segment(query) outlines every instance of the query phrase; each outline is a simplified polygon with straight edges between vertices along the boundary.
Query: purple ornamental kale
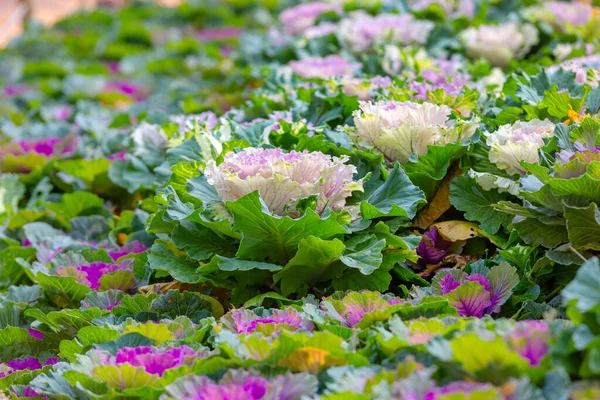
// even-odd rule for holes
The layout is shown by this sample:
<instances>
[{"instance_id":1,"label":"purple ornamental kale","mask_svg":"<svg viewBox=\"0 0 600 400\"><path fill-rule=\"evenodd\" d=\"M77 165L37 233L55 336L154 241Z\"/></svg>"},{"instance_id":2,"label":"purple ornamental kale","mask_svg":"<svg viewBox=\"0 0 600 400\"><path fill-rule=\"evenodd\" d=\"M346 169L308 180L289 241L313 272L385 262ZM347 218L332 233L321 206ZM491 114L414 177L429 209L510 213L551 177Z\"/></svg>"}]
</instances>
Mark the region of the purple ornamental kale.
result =
<instances>
[{"instance_id":1,"label":"purple ornamental kale","mask_svg":"<svg viewBox=\"0 0 600 400\"><path fill-rule=\"evenodd\" d=\"M588 166L591 162L596 162L600 161L600 147L590 146L590 148L578 141L573 144L573 150L569 149L562 149L560 152L556 153L556 162L554 166L555 173L555 177L566 179L576 178L586 173Z\"/></svg>"},{"instance_id":2,"label":"purple ornamental kale","mask_svg":"<svg viewBox=\"0 0 600 400\"><path fill-rule=\"evenodd\" d=\"M432 59L434 67L420 71L420 76L424 81L411 80L410 85L411 90L415 92L415 99L427 100L427 92L439 89L443 89L446 95L455 96L459 95L465 86L470 83L470 75L462 73L460 69L463 64L455 58L449 59Z\"/></svg>"},{"instance_id":3,"label":"purple ornamental kale","mask_svg":"<svg viewBox=\"0 0 600 400\"><path fill-rule=\"evenodd\" d=\"M380 40L399 42L404 45L417 44L422 44L426 43L430 33L435 25L432 21L419 20L409 13L397 14L391 14L383 13L376 16L372 16L362 11L358 11L341 21L339 30L339 34L342 44L353 53L357 55L369 51L376 42Z\"/></svg>"},{"instance_id":4,"label":"purple ornamental kale","mask_svg":"<svg viewBox=\"0 0 600 400\"><path fill-rule=\"evenodd\" d=\"M416 249L416 252L421 258L422 263L429 265L434 265L440 263L448 253L451 243L440 237L437 228L433 227L428 231L424 233L419 244Z\"/></svg>"},{"instance_id":5,"label":"purple ornamental kale","mask_svg":"<svg viewBox=\"0 0 600 400\"><path fill-rule=\"evenodd\" d=\"M505 338L508 344L523 357L529 360L531 366L538 366L549 350L549 342L551 335L548 325L545 321L526 320L517 322L515 330L507 334Z\"/></svg>"},{"instance_id":6,"label":"purple ornamental kale","mask_svg":"<svg viewBox=\"0 0 600 400\"><path fill-rule=\"evenodd\" d=\"M96 261L86 265L74 266L68 266L62 267L57 270L57 274L61 276L75 276L76 281L94 290L99 290L101 285L100 279L104 276L120 270L132 271L132 267L131 264L127 264L119 265Z\"/></svg>"},{"instance_id":7,"label":"purple ornamental kale","mask_svg":"<svg viewBox=\"0 0 600 400\"><path fill-rule=\"evenodd\" d=\"M457 381L441 387L436 387L429 390L426 394L423 400L436 400L439 398L444 398L448 395L459 394L470 394L474 392L483 391L485 392L493 389L493 386L487 383L474 382L462 381Z\"/></svg>"},{"instance_id":8,"label":"purple ornamental kale","mask_svg":"<svg viewBox=\"0 0 600 400\"><path fill-rule=\"evenodd\" d=\"M56 137L48 137L50 138L24 140L8 143L0 146L0 158L6 155L21 156L30 153L41 155L48 157L55 156L64 156L70 154L76 149L78 142L77 137L72 137L64 139Z\"/></svg>"},{"instance_id":9,"label":"purple ornamental kale","mask_svg":"<svg viewBox=\"0 0 600 400\"><path fill-rule=\"evenodd\" d=\"M29 358L18 359L14 359L5 363L4 364L0 363L0 378L3 378L9 375L15 371L28 370L36 370L41 369L45 366L53 365L60 361L58 358L49 358L42 364L37 358L33 357L27 357Z\"/></svg>"},{"instance_id":10,"label":"purple ornamental kale","mask_svg":"<svg viewBox=\"0 0 600 400\"><path fill-rule=\"evenodd\" d=\"M485 314L500 313L500 308L509 298L514 288L519 283L519 278L515 268L506 263L502 263L490 269L485 275L477 273L467 274L460 270L443 270L438 272L432 282L432 293L447 297L451 305L456 308L459 315L466 317L475 317L480 318Z\"/></svg>"},{"instance_id":11,"label":"purple ornamental kale","mask_svg":"<svg viewBox=\"0 0 600 400\"><path fill-rule=\"evenodd\" d=\"M313 2L311 3L301 4L287 9L282 12L279 17L280 20L286 33L290 35L296 35L304 32L314 26L319 16L329 12L337 12L341 11L341 7L335 4L322 2Z\"/></svg>"},{"instance_id":12,"label":"purple ornamental kale","mask_svg":"<svg viewBox=\"0 0 600 400\"><path fill-rule=\"evenodd\" d=\"M148 95L145 89L139 85L129 81L123 80L114 80L106 83L103 89L104 93L117 93L125 95L137 101L142 101L146 99Z\"/></svg>"},{"instance_id":13,"label":"purple ornamental kale","mask_svg":"<svg viewBox=\"0 0 600 400\"><path fill-rule=\"evenodd\" d=\"M29 87L22 85L18 86L7 86L3 89L1 93L2 97L15 97L20 96L24 94L29 91Z\"/></svg>"},{"instance_id":14,"label":"purple ornamental kale","mask_svg":"<svg viewBox=\"0 0 600 400\"><path fill-rule=\"evenodd\" d=\"M24 386L19 394L14 389L13 391L14 395L18 398L41 398L45 400L49 399L46 395L42 394L41 394L37 392L29 386Z\"/></svg>"},{"instance_id":15,"label":"purple ornamental kale","mask_svg":"<svg viewBox=\"0 0 600 400\"><path fill-rule=\"evenodd\" d=\"M312 323L304 317L295 309L291 307L287 307L282 310L277 309L271 310L270 315L261 317L250 310L244 309L235 309L229 312L221 318L221 321L226 328L238 334L249 333L256 331L259 327L267 325L272 326L277 330L285 329L288 330L299 330L312 331L313 327Z\"/></svg>"},{"instance_id":16,"label":"purple ornamental kale","mask_svg":"<svg viewBox=\"0 0 600 400\"><path fill-rule=\"evenodd\" d=\"M359 292L350 292L341 299L337 299L333 296L322 300L321 307L327 314L331 318L338 321L344 326L349 327L353 327L359 324L367 314L379 311L384 311L393 305L402 304L403 300L394 297L387 299L378 292L368 291L363 291Z\"/></svg>"},{"instance_id":17,"label":"purple ornamental kale","mask_svg":"<svg viewBox=\"0 0 600 400\"><path fill-rule=\"evenodd\" d=\"M115 356L100 355L103 362L112 365L118 365L126 363L136 367L142 367L147 373L162 376L166 370L178 367L184 365L190 365L196 358L203 357L203 353L195 351L187 346L183 346L164 349L146 346L134 347L136 348L128 347L119 348Z\"/></svg>"},{"instance_id":18,"label":"purple ornamental kale","mask_svg":"<svg viewBox=\"0 0 600 400\"><path fill-rule=\"evenodd\" d=\"M352 76L354 71L360 67L360 64L350 62L340 55L330 55L323 58L317 57L309 57L299 60L290 62L289 65L293 72L304 78L328 79L338 76Z\"/></svg>"},{"instance_id":19,"label":"purple ornamental kale","mask_svg":"<svg viewBox=\"0 0 600 400\"><path fill-rule=\"evenodd\" d=\"M115 251L108 251L109 256L115 261L122 257L130 254L134 254L141 253L149 249L138 241L132 241L127 243L119 249Z\"/></svg>"},{"instance_id":20,"label":"purple ornamental kale","mask_svg":"<svg viewBox=\"0 0 600 400\"><path fill-rule=\"evenodd\" d=\"M195 400L298 400L302 398L315 396L318 388L318 382L316 377L308 373L278 375L270 380L259 375L255 370L229 370L217 383L207 376L190 375L166 387L166 391L162 398L166 400L186 399Z\"/></svg>"}]
</instances>

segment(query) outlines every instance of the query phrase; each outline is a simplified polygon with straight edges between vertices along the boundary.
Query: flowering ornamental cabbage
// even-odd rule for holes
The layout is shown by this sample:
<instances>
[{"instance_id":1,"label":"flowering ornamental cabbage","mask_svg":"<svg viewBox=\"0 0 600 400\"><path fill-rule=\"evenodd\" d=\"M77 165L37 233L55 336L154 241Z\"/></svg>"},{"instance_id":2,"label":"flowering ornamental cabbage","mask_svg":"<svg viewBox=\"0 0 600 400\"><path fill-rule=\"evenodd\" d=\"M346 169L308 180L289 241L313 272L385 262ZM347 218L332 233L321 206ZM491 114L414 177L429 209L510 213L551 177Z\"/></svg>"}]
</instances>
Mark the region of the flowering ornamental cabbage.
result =
<instances>
[{"instance_id":1,"label":"flowering ornamental cabbage","mask_svg":"<svg viewBox=\"0 0 600 400\"><path fill-rule=\"evenodd\" d=\"M122 257L132 254L136 254L141 253L149 249L148 248L136 240L127 243L121 247L115 250L108 250L108 255L115 261Z\"/></svg>"},{"instance_id":2,"label":"flowering ornamental cabbage","mask_svg":"<svg viewBox=\"0 0 600 400\"><path fill-rule=\"evenodd\" d=\"M333 12L341 12L340 4L320 2L313 2L311 3L301 4L287 9L282 12L279 17L280 20L286 33L292 35L296 35L304 32L308 29L314 26L319 16L326 13Z\"/></svg>"},{"instance_id":3,"label":"flowering ornamental cabbage","mask_svg":"<svg viewBox=\"0 0 600 400\"><path fill-rule=\"evenodd\" d=\"M257 331L270 334L283 329L290 331L302 330L309 331L313 330L313 324L302 315L295 309L290 306L282 310L274 309L267 313L263 312L264 316L259 316L254 312L244 308L232 310L221 318L221 322L225 328L235 333L241 334L246 333L251 333Z\"/></svg>"},{"instance_id":4,"label":"flowering ornamental cabbage","mask_svg":"<svg viewBox=\"0 0 600 400\"><path fill-rule=\"evenodd\" d=\"M573 145L573 150L569 149L564 149L557 153L555 158L556 162L554 165L555 177L565 179L576 178L586 173L588 165L592 162L600 162L600 147L592 147L591 149L587 147L579 141L576 141Z\"/></svg>"},{"instance_id":5,"label":"flowering ornamental cabbage","mask_svg":"<svg viewBox=\"0 0 600 400\"><path fill-rule=\"evenodd\" d=\"M523 174L527 171L520 163L524 161L530 163L539 163L539 150L544 144L543 139L552 137L555 125L548 120L532 120L527 122L518 121L511 125L508 124L500 126L497 131L486 134L486 140L487 144L490 148L489 153L489 160L500 168L511 174Z\"/></svg>"},{"instance_id":6,"label":"flowering ornamental cabbage","mask_svg":"<svg viewBox=\"0 0 600 400\"><path fill-rule=\"evenodd\" d=\"M599 12L599 8L587 3L581 2L546 1L540 6L532 7L524 12L531 20L538 21L543 21L549 24L555 29L561 32L566 33L570 32L573 28L583 26L595 20L598 20Z\"/></svg>"},{"instance_id":7,"label":"flowering ornamental cabbage","mask_svg":"<svg viewBox=\"0 0 600 400\"><path fill-rule=\"evenodd\" d=\"M144 346L138 347L125 347L118 349L116 355L112 355L98 352L99 360L103 365L117 365L128 364L134 367L143 369L147 373L155 375L162 376L166 370L179 367L183 365L190 365L194 362L196 358L203 358L206 354L202 352L197 352L188 346L184 346L168 348L160 348Z\"/></svg>"},{"instance_id":8,"label":"flowering ornamental cabbage","mask_svg":"<svg viewBox=\"0 0 600 400\"><path fill-rule=\"evenodd\" d=\"M105 276L120 271L133 271L132 263L122 263L119 265L97 261L86 265L74 266L66 266L60 267L57 271L57 275L62 276L74 276L77 282L86 286L94 290L99 290L102 285L101 279ZM129 280L123 280L123 282L119 282L116 286L111 285L111 289L129 290L134 283Z\"/></svg>"},{"instance_id":9,"label":"flowering ornamental cabbage","mask_svg":"<svg viewBox=\"0 0 600 400\"><path fill-rule=\"evenodd\" d=\"M435 387L428 390L424 398L424 399L429 400L446 399L457 398L452 395L455 395L459 398L479 398L483 399L487 398L494 399L499 399L499 393L491 384L487 383L464 381L457 381L441 387ZM471 397L465 397L467 396L473 396Z\"/></svg>"},{"instance_id":10,"label":"flowering ornamental cabbage","mask_svg":"<svg viewBox=\"0 0 600 400\"><path fill-rule=\"evenodd\" d=\"M49 358L42 364L37 358L33 357L29 357L27 358L10 360L5 363L0 363L0 379L4 378L16 371L29 370L36 370L41 369L45 366L53 365L60 361L58 358Z\"/></svg>"},{"instance_id":11,"label":"flowering ornamental cabbage","mask_svg":"<svg viewBox=\"0 0 600 400\"><path fill-rule=\"evenodd\" d=\"M132 82L123 80L115 80L111 81L107 81L103 89L103 92L109 94L115 93L125 95L132 98L137 101L141 101L147 98L148 95L145 89L138 85Z\"/></svg>"},{"instance_id":12,"label":"flowering ornamental cabbage","mask_svg":"<svg viewBox=\"0 0 600 400\"><path fill-rule=\"evenodd\" d=\"M440 237L437 228L433 227L432 229L424 233L419 244L416 249L416 253L421 257L422 263L429 265L434 265L440 263L448 253L451 243Z\"/></svg>"},{"instance_id":13,"label":"flowering ornamental cabbage","mask_svg":"<svg viewBox=\"0 0 600 400\"><path fill-rule=\"evenodd\" d=\"M498 313L502 305L508 300L514 288L518 283L519 279L515 268L506 263L502 263L497 266L478 273L467 274L461 270L455 269L440 270L432 280L432 294L446 296L452 306L456 308L458 314L464 317L475 317L480 318L485 314Z\"/></svg>"},{"instance_id":14,"label":"flowering ornamental cabbage","mask_svg":"<svg viewBox=\"0 0 600 400\"><path fill-rule=\"evenodd\" d=\"M460 37L466 48L468 56L475 59L482 57L486 59L495 66L504 67L508 65L511 60L522 58L538 41L538 33L536 28L530 24L520 24L516 22L509 22L499 25L482 25L478 27L470 27L463 31Z\"/></svg>"},{"instance_id":15,"label":"flowering ornamental cabbage","mask_svg":"<svg viewBox=\"0 0 600 400\"><path fill-rule=\"evenodd\" d=\"M340 24L339 33L342 44L352 52L358 54L369 50L379 40L394 41L404 45L413 44L425 44L431 31L434 27L433 23L429 21L416 20L412 14L406 13L397 15L393 14L380 14L376 16L372 16L363 12L354 12L350 18L344 19Z\"/></svg>"},{"instance_id":16,"label":"flowering ornamental cabbage","mask_svg":"<svg viewBox=\"0 0 600 400\"><path fill-rule=\"evenodd\" d=\"M48 397L35 391L31 386L11 385L10 392L17 398L32 398L39 399L48 400Z\"/></svg>"},{"instance_id":17,"label":"flowering ornamental cabbage","mask_svg":"<svg viewBox=\"0 0 600 400\"><path fill-rule=\"evenodd\" d=\"M432 66L421 69L420 74L410 74L410 89L416 93L414 98L424 100L426 100L429 91L434 91L438 89L442 89L446 95L457 96L470 81L470 76L461 72L462 63L455 58L450 59L432 59ZM422 80L418 80L414 78L422 78Z\"/></svg>"},{"instance_id":18,"label":"flowering ornamental cabbage","mask_svg":"<svg viewBox=\"0 0 600 400\"><path fill-rule=\"evenodd\" d=\"M449 119L452 111L448 106L434 104L426 102L421 104L412 102L381 101L376 103L364 102L359 102L359 109L353 113L354 120L357 130L357 135L355 139L361 147L375 150L383 154L388 162L398 161L405 164L413 153L418 156L427 154L429 145L435 145L442 146L449 143L464 142L473 135L477 127L476 121L458 121Z\"/></svg>"},{"instance_id":19,"label":"flowering ornamental cabbage","mask_svg":"<svg viewBox=\"0 0 600 400\"><path fill-rule=\"evenodd\" d=\"M529 360L531 366L538 366L549 350L549 341L551 337L551 333L547 324L545 321L526 320L517 322L516 326L514 331L508 333L505 337L505 339L511 348L519 353L523 357Z\"/></svg>"},{"instance_id":20,"label":"flowering ornamental cabbage","mask_svg":"<svg viewBox=\"0 0 600 400\"><path fill-rule=\"evenodd\" d=\"M8 155L21 156L30 153L49 157L54 156L65 156L73 152L77 145L77 140L73 136L65 139L57 137L48 137L50 138L39 139L23 140L0 145L0 158Z\"/></svg>"},{"instance_id":21,"label":"flowering ornamental cabbage","mask_svg":"<svg viewBox=\"0 0 600 400\"><path fill-rule=\"evenodd\" d=\"M44 118L48 121L52 120L61 121L65 121L69 119L73 112L73 106L67 105L57 105L49 107L47 110L42 110L42 114Z\"/></svg>"},{"instance_id":22,"label":"flowering ornamental cabbage","mask_svg":"<svg viewBox=\"0 0 600 400\"><path fill-rule=\"evenodd\" d=\"M112 289L102 292L97 292L93 293L95 298L94 302L90 302L85 299L81 301L81 309L89 309L97 307L103 309L111 311L117 306L121 305L121 300L125 295L122 291Z\"/></svg>"},{"instance_id":23,"label":"flowering ornamental cabbage","mask_svg":"<svg viewBox=\"0 0 600 400\"><path fill-rule=\"evenodd\" d=\"M160 126L143 121L142 123L135 128L131 135L135 148L133 153L137 156L142 156L146 155L152 151L157 151L167 148L168 144L168 138Z\"/></svg>"},{"instance_id":24,"label":"flowering ornamental cabbage","mask_svg":"<svg viewBox=\"0 0 600 400\"><path fill-rule=\"evenodd\" d=\"M22 85L11 85L3 88L1 92L1 96L4 97L10 98L11 97L17 97L22 95L28 92L30 89L29 87Z\"/></svg>"},{"instance_id":25,"label":"flowering ornamental cabbage","mask_svg":"<svg viewBox=\"0 0 600 400\"><path fill-rule=\"evenodd\" d=\"M323 37L331 34L335 34L339 28L338 24L330 22L324 22L309 28L303 32L303 37L307 39L313 39Z\"/></svg>"},{"instance_id":26,"label":"flowering ornamental cabbage","mask_svg":"<svg viewBox=\"0 0 600 400\"><path fill-rule=\"evenodd\" d=\"M354 70L360 68L360 64L350 62L340 55L330 55L323 58L317 57L309 57L296 61L291 61L289 65L292 71L298 75L305 78L313 78L326 79L338 76L352 76Z\"/></svg>"},{"instance_id":27,"label":"flowering ornamental cabbage","mask_svg":"<svg viewBox=\"0 0 600 400\"><path fill-rule=\"evenodd\" d=\"M307 373L300 373L296 374L288 373L276 376L270 380L259 375L256 371L248 370L229 370L217 383L207 376L201 376L189 375L166 387L166 391L159 400L177 400L181 399L202 400L298 400L314 396L317 392L319 382L315 376Z\"/></svg>"},{"instance_id":28,"label":"flowering ornamental cabbage","mask_svg":"<svg viewBox=\"0 0 600 400\"><path fill-rule=\"evenodd\" d=\"M224 161L218 166L215 161L209 161L204 171L208 183L214 186L222 201L234 201L257 190L269 210L277 215L299 216L296 206L298 201L316 195L316 212L321 214L328 208L336 211L344 208L346 199L355 191L362 191L362 181L355 182L352 178L357 170L353 165L346 165L347 158L332 157L319 152L293 152L285 153L280 149L247 148L237 153L229 152L224 157Z\"/></svg>"},{"instance_id":29,"label":"flowering ornamental cabbage","mask_svg":"<svg viewBox=\"0 0 600 400\"><path fill-rule=\"evenodd\" d=\"M322 300L321 307L331 319L338 321L344 326L349 327L353 327L357 325L368 315L378 319L384 320L389 319L387 315L382 314L385 310L394 305L402 304L404 301L396 297L382 296L379 292L364 291L360 292L352 292L340 298L336 295Z\"/></svg>"},{"instance_id":30,"label":"flowering ornamental cabbage","mask_svg":"<svg viewBox=\"0 0 600 400\"><path fill-rule=\"evenodd\" d=\"M218 123L218 118L212 111L207 111L199 114L181 115L174 115L170 117L170 121L178 125L178 132L182 134L194 130L196 122L201 126L205 126L209 130L214 129Z\"/></svg>"},{"instance_id":31,"label":"flowering ornamental cabbage","mask_svg":"<svg viewBox=\"0 0 600 400\"><path fill-rule=\"evenodd\" d=\"M374 89L381 88L387 88L393 85L393 81L388 77L376 76L370 79L352 78L344 78L341 82L344 93L349 96L358 96L359 100L371 100L371 93Z\"/></svg>"},{"instance_id":32,"label":"flowering ornamental cabbage","mask_svg":"<svg viewBox=\"0 0 600 400\"><path fill-rule=\"evenodd\" d=\"M77 148L78 142L77 136L72 135L65 138L52 137L41 139L33 139L10 142L4 144L0 144L0 172L27 173L42 165L51 157L59 157L64 158L73 154Z\"/></svg>"},{"instance_id":33,"label":"flowering ornamental cabbage","mask_svg":"<svg viewBox=\"0 0 600 400\"><path fill-rule=\"evenodd\" d=\"M549 73L553 73L561 69L571 71L576 74L575 78L576 82L583 84L585 83L593 87L597 87L600 82L600 54L586 56L570 59L556 65L550 67L545 70Z\"/></svg>"}]
</instances>

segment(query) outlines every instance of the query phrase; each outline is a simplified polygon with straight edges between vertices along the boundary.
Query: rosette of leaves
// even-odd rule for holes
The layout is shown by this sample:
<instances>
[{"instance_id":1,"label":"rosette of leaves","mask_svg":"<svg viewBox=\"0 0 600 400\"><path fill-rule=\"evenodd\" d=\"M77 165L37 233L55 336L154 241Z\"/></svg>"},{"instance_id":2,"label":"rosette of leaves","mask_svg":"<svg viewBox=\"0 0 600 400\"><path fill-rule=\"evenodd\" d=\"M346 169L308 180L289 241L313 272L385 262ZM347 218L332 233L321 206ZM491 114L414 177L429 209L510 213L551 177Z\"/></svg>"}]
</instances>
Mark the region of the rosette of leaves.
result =
<instances>
[{"instance_id":1,"label":"rosette of leaves","mask_svg":"<svg viewBox=\"0 0 600 400\"><path fill-rule=\"evenodd\" d=\"M25 226L25 233L33 248L37 250L37 261L30 263L24 259L17 260L28 278L40 285L53 303L60 307L71 305L77 305L90 291L116 289L126 291L131 290L143 281L145 272L142 264L135 259L145 260L145 254L140 253L125 257L119 260L112 257L107 250L76 241L70 236L43 223L32 223Z\"/></svg>"},{"instance_id":2,"label":"rosette of leaves","mask_svg":"<svg viewBox=\"0 0 600 400\"><path fill-rule=\"evenodd\" d=\"M361 338L366 339L369 335L369 329L381 322L385 323L399 317L404 321L414 320L425 317L432 318L439 316L449 316L456 315L456 311L449 305L447 300L434 296L424 296L418 299L404 300L390 294L383 295L377 292L364 291L360 292L337 292L321 301L318 307L306 300L303 308L312 318L315 323L320 329L332 332L345 338L350 338L358 332Z\"/></svg>"},{"instance_id":3,"label":"rosette of leaves","mask_svg":"<svg viewBox=\"0 0 600 400\"><path fill-rule=\"evenodd\" d=\"M431 288L433 294L446 296L450 305L457 309L458 314L464 317L481 317L486 314L499 313L502 305L507 302L519 282L519 278L516 268L507 263L503 263L489 269L484 265L471 266L471 273L468 274L458 269L447 269L439 271L433 279Z\"/></svg>"},{"instance_id":4,"label":"rosette of leaves","mask_svg":"<svg viewBox=\"0 0 600 400\"><path fill-rule=\"evenodd\" d=\"M359 148L366 148L383 154L388 163L399 162L411 181L421 189L430 203L417 217L414 224L425 229L451 207L447 199L449 182L461 173L457 160L466 152L478 125L476 118L465 120L447 106L426 102L421 104L412 102L381 101L376 103L360 103L360 109L353 113L356 129L354 138Z\"/></svg>"},{"instance_id":5,"label":"rosette of leaves","mask_svg":"<svg viewBox=\"0 0 600 400\"><path fill-rule=\"evenodd\" d=\"M350 197L351 193L363 185L353 179L354 167L344 164L344 160L319 153L293 152L288 155L276 150L248 149L238 154L248 157L256 152L255 160L246 165L252 175L242 175L231 162L222 167L213 162L211 173L188 178L185 192L168 187L162 196L156 200L162 207L149 221L149 232L169 234L155 244L149 257L149 264L153 269L165 271L178 281L186 283L207 282L230 289L234 304L259 294L260 287L278 291L285 295L307 293L308 288L320 287L327 291L332 282L336 289L362 288L361 276L369 276L371 289L386 290L391 278L388 271L396 262L393 256L381 271L385 248L407 250L410 256L409 245L393 235L390 227L376 221L372 229L352 235L352 224L358 224L357 230L368 228L372 220L397 218L406 221L414 215L417 204L424 202L423 194L410 181L397 165L382 182L379 173L370 183L362 196ZM313 177L304 176L301 167L311 164ZM291 191L283 191L281 185L272 186L278 179L287 184ZM364 222L351 216L359 212ZM320 256L315 260L315 249L319 249ZM225 160L237 157L231 153Z\"/></svg>"},{"instance_id":6,"label":"rosette of leaves","mask_svg":"<svg viewBox=\"0 0 600 400\"><path fill-rule=\"evenodd\" d=\"M468 165L471 169L468 174L452 183L450 191L452 204L459 210L465 212L466 219L479 222L482 228L493 234L504 228L515 229L528 245L555 248L561 245L571 246L578 251L592 250L596 245L592 239L582 238L575 217L569 225L566 215L581 214L584 208L589 207L589 229L594 227L593 204L598 200L587 186L593 185L598 122L587 113L597 111L597 99L596 90L575 81L575 72L560 70L552 73L545 71L532 77L522 78L513 75L505 86L506 94L520 100L519 104L505 108L495 116L495 121L484 119L490 132L487 144L478 144L469 158ZM532 120L527 122L515 121L520 115ZM556 127L552 133L543 126L550 126L551 120Z\"/></svg>"},{"instance_id":7,"label":"rosette of leaves","mask_svg":"<svg viewBox=\"0 0 600 400\"><path fill-rule=\"evenodd\" d=\"M351 350L350 343L343 338L331 332L291 332L283 330L275 337L251 335L240 335L234 336L222 333L216 335L215 340L220 350L231 358L257 369L267 367L271 365L277 365L295 373L305 372L316 374L331 367L349 365L360 367L368 364L368 359L363 355Z\"/></svg>"},{"instance_id":8,"label":"rosette of leaves","mask_svg":"<svg viewBox=\"0 0 600 400\"><path fill-rule=\"evenodd\" d=\"M600 123L592 118L586 118L578 125L558 125L555 131L555 143L549 143L543 150L547 153L548 166L522 163L528 174L521 179L517 197L523 200L521 204L511 201L499 201L494 205L494 209L508 215L514 216L511 225L529 246L541 246L551 249L564 245L580 258L585 258L578 252L600 250L600 243L593 232L599 232L600 220L598 209L600 198L597 192L599 177L600 156L598 151L600 127Z\"/></svg>"}]
</instances>

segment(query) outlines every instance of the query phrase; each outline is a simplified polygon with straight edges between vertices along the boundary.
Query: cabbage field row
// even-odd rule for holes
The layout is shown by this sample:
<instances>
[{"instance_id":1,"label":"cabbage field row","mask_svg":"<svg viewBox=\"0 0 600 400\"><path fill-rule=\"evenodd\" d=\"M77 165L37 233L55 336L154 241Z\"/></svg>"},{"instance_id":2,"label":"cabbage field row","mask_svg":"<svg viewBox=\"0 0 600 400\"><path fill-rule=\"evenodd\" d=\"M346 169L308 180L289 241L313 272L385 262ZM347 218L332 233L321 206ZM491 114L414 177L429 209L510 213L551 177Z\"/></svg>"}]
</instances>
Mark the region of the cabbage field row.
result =
<instances>
[{"instance_id":1,"label":"cabbage field row","mask_svg":"<svg viewBox=\"0 0 600 400\"><path fill-rule=\"evenodd\" d=\"M146 2L73 15L48 29L33 22L0 53L0 398L86 399L305 400L537 400L600 399L600 14L600 3L523 0L325 0L310 3L291 0L190 0L172 9Z\"/></svg>"}]
</instances>

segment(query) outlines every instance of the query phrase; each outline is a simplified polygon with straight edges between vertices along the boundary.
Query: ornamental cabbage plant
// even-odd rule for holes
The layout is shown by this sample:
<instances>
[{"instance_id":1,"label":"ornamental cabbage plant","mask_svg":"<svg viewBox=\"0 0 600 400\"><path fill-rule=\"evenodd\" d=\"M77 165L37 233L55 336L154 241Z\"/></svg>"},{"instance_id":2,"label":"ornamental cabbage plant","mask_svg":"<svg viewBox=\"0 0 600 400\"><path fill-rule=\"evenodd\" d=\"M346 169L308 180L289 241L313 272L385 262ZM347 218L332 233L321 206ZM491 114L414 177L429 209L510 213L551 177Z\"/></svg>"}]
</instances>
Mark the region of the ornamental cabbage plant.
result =
<instances>
[{"instance_id":1,"label":"ornamental cabbage plant","mask_svg":"<svg viewBox=\"0 0 600 400\"><path fill-rule=\"evenodd\" d=\"M548 120L532 120L527 122L518 121L511 125L503 125L495 132L487 134L486 142L490 147L489 160L500 168L511 174L524 174L526 171L521 162L534 163L539 163L539 150L544 144L544 139L552 136L555 125Z\"/></svg>"},{"instance_id":2,"label":"ornamental cabbage plant","mask_svg":"<svg viewBox=\"0 0 600 400\"><path fill-rule=\"evenodd\" d=\"M359 109L353 113L356 130L355 140L360 147L374 150L384 155L386 160L391 163L397 161L404 163L408 162L410 156L414 154L418 156L427 154L429 145L442 146L449 143L462 143L468 139L474 134L477 127L476 119L465 121L458 119L451 119L452 110L447 106L425 102L425 103L387 101L373 102L359 102Z\"/></svg>"},{"instance_id":3,"label":"ornamental cabbage plant","mask_svg":"<svg viewBox=\"0 0 600 400\"><path fill-rule=\"evenodd\" d=\"M506 67L512 59L519 59L526 55L533 46L538 43L538 31L532 24L520 24L516 22L507 22L507 23L496 25L484 25L477 27L470 27L461 33L461 39L465 45L468 56L474 59L482 57L489 61L492 65L500 67Z\"/></svg>"},{"instance_id":4,"label":"ornamental cabbage plant","mask_svg":"<svg viewBox=\"0 0 600 400\"><path fill-rule=\"evenodd\" d=\"M362 191L362 181L354 181L353 176L357 171L355 166L346 164L347 158L332 157L319 152L295 151L285 153L280 149L247 148L238 153L231 152L226 154L222 163L218 165L212 160L208 162L204 172L209 184L213 185L222 201L234 201L257 190L267 207L273 214L297 217L302 213L297 204L301 200L314 197L317 214L323 214L327 208L337 211L344 209L347 198L355 191Z\"/></svg>"},{"instance_id":5,"label":"ornamental cabbage plant","mask_svg":"<svg viewBox=\"0 0 600 400\"><path fill-rule=\"evenodd\" d=\"M430 21L423 21L415 19L411 14L402 14L398 15L386 14L381 14L375 17L369 15L363 12L356 12L349 18L342 21L339 29L341 40L345 47L354 53L359 54L370 49L379 40L386 40L398 42L405 45L412 44L422 44L426 43L428 37L434 26Z\"/></svg>"}]
</instances>

